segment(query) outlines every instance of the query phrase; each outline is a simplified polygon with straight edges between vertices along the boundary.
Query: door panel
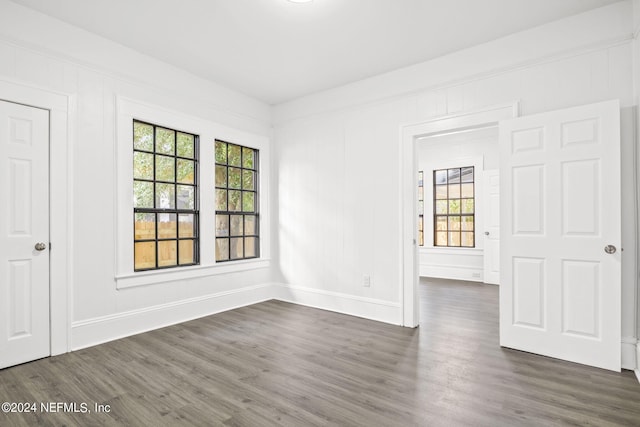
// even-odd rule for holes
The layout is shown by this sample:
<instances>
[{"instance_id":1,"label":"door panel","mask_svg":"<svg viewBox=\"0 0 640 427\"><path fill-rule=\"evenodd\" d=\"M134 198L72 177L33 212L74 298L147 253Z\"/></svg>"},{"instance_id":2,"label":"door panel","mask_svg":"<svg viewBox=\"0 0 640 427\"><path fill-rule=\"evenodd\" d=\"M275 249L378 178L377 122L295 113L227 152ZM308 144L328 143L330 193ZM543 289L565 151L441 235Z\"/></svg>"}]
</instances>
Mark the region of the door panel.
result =
<instances>
[{"instance_id":1,"label":"door panel","mask_svg":"<svg viewBox=\"0 0 640 427\"><path fill-rule=\"evenodd\" d=\"M0 203L0 369L50 355L49 297L49 183L48 179L49 149L49 119L47 111L21 105L0 101L0 135L1 161L0 199L8 203ZM44 250L35 250L35 243L42 243L46 245Z\"/></svg>"},{"instance_id":2,"label":"door panel","mask_svg":"<svg viewBox=\"0 0 640 427\"><path fill-rule=\"evenodd\" d=\"M617 101L606 102L524 117L502 122L500 126L501 176L501 238L500 339L503 346L618 371L621 363L621 268L620 261L621 225L619 105ZM605 253L607 244L617 247L616 253Z\"/></svg>"}]
</instances>

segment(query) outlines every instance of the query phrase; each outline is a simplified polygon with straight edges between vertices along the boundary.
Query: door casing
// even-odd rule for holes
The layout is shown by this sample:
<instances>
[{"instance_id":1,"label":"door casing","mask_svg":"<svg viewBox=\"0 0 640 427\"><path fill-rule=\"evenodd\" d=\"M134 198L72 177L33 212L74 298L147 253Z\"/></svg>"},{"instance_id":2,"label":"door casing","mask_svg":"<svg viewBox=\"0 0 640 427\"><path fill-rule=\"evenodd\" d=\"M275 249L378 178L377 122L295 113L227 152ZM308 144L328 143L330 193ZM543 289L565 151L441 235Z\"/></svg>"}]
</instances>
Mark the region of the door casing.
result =
<instances>
[{"instance_id":1,"label":"door casing","mask_svg":"<svg viewBox=\"0 0 640 427\"><path fill-rule=\"evenodd\" d=\"M417 225L417 202L418 196L416 142L418 138L460 131L477 129L497 125L500 121L517 117L519 113L519 103L516 101L511 103L501 104L486 108L443 117L415 124L406 125L401 127L400 143L400 192L401 196L399 233L401 237L399 255L401 268L399 281L402 285L400 290L402 314L401 325L408 327L415 327L419 326L418 293L418 247L416 243Z\"/></svg>"}]
</instances>

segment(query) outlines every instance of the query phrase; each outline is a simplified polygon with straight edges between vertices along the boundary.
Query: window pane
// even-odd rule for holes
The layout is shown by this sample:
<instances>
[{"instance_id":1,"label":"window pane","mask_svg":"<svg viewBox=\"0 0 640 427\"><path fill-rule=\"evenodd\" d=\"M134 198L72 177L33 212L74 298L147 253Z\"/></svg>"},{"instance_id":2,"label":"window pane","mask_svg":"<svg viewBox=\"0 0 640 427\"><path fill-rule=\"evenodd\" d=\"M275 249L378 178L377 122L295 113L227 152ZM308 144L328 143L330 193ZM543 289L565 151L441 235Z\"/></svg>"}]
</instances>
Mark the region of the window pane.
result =
<instances>
[{"instance_id":1,"label":"window pane","mask_svg":"<svg viewBox=\"0 0 640 427\"><path fill-rule=\"evenodd\" d=\"M459 214L460 212L460 200L449 200L449 214Z\"/></svg>"},{"instance_id":2,"label":"window pane","mask_svg":"<svg viewBox=\"0 0 640 427\"><path fill-rule=\"evenodd\" d=\"M424 175L423 171L419 171L418 174L418 185L419 187L424 186Z\"/></svg>"},{"instance_id":3,"label":"window pane","mask_svg":"<svg viewBox=\"0 0 640 427\"><path fill-rule=\"evenodd\" d=\"M154 208L153 191L153 183L149 182L138 181L134 181L134 204L133 204L135 208Z\"/></svg>"},{"instance_id":4,"label":"window pane","mask_svg":"<svg viewBox=\"0 0 640 427\"><path fill-rule=\"evenodd\" d=\"M232 166L236 166L240 167L241 165L241 147L236 145L230 144L228 146L228 164Z\"/></svg>"},{"instance_id":5,"label":"window pane","mask_svg":"<svg viewBox=\"0 0 640 427\"><path fill-rule=\"evenodd\" d=\"M449 192L449 196L447 196L451 199L456 199L460 198L460 185L458 184L451 184L448 186Z\"/></svg>"},{"instance_id":6,"label":"window pane","mask_svg":"<svg viewBox=\"0 0 640 427\"><path fill-rule=\"evenodd\" d=\"M461 169L462 179L460 180L464 183L465 182L473 182L474 180L474 167L466 167Z\"/></svg>"},{"instance_id":7,"label":"window pane","mask_svg":"<svg viewBox=\"0 0 640 427\"><path fill-rule=\"evenodd\" d=\"M244 257L243 246L243 238L231 238L230 241L230 259L240 259Z\"/></svg>"},{"instance_id":8,"label":"window pane","mask_svg":"<svg viewBox=\"0 0 640 427\"><path fill-rule=\"evenodd\" d=\"M177 185L177 209L187 209L191 210L195 209L195 189L193 186L185 185Z\"/></svg>"},{"instance_id":9,"label":"window pane","mask_svg":"<svg viewBox=\"0 0 640 427\"><path fill-rule=\"evenodd\" d=\"M215 141L215 159L216 163L225 164L227 163L227 144L223 142L219 141Z\"/></svg>"},{"instance_id":10,"label":"window pane","mask_svg":"<svg viewBox=\"0 0 640 427\"><path fill-rule=\"evenodd\" d=\"M447 246L447 232L436 232L435 238L436 236L435 245L438 246Z\"/></svg>"},{"instance_id":11,"label":"window pane","mask_svg":"<svg viewBox=\"0 0 640 427\"><path fill-rule=\"evenodd\" d=\"M177 214L160 213L158 216L158 237L162 239L163 238L177 238Z\"/></svg>"},{"instance_id":12,"label":"window pane","mask_svg":"<svg viewBox=\"0 0 640 427\"><path fill-rule=\"evenodd\" d=\"M474 199L465 199L461 200L462 209L462 213L474 213Z\"/></svg>"},{"instance_id":13,"label":"window pane","mask_svg":"<svg viewBox=\"0 0 640 427\"><path fill-rule=\"evenodd\" d=\"M419 215L423 215L424 213L424 202L425 201L422 200L418 201L418 213Z\"/></svg>"},{"instance_id":14,"label":"window pane","mask_svg":"<svg viewBox=\"0 0 640 427\"><path fill-rule=\"evenodd\" d=\"M156 127L156 151L159 153L174 155L175 153L175 131L158 127Z\"/></svg>"},{"instance_id":15,"label":"window pane","mask_svg":"<svg viewBox=\"0 0 640 427\"><path fill-rule=\"evenodd\" d=\"M458 231L460 230L460 226L461 220L459 216L451 216L449 217L448 218L448 230L451 231Z\"/></svg>"},{"instance_id":16,"label":"window pane","mask_svg":"<svg viewBox=\"0 0 640 427\"><path fill-rule=\"evenodd\" d=\"M153 126L134 121L134 134L133 141L134 149L138 150L153 151Z\"/></svg>"},{"instance_id":17,"label":"window pane","mask_svg":"<svg viewBox=\"0 0 640 427\"><path fill-rule=\"evenodd\" d=\"M227 168L226 166L216 165L215 172L215 185L218 187L226 187L227 185Z\"/></svg>"},{"instance_id":18,"label":"window pane","mask_svg":"<svg viewBox=\"0 0 640 427\"><path fill-rule=\"evenodd\" d=\"M460 232L448 232L448 245L451 246L460 246Z\"/></svg>"},{"instance_id":19,"label":"window pane","mask_svg":"<svg viewBox=\"0 0 640 427\"><path fill-rule=\"evenodd\" d=\"M462 237L461 246L466 247L474 247L474 233L472 232L463 232L461 233Z\"/></svg>"},{"instance_id":20,"label":"window pane","mask_svg":"<svg viewBox=\"0 0 640 427\"><path fill-rule=\"evenodd\" d=\"M257 255L256 250L256 243L257 239L253 237L249 237L244 239L244 243L245 257L254 257Z\"/></svg>"},{"instance_id":21,"label":"window pane","mask_svg":"<svg viewBox=\"0 0 640 427\"><path fill-rule=\"evenodd\" d=\"M156 208L165 209L175 209L175 184L160 184L156 184Z\"/></svg>"},{"instance_id":22,"label":"window pane","mask_svg":"<svg viewBox=\"0 0 640 427\"><path fill-rule=\"evenodd\" d=\"M472 216L463 216L462 219L462 224L461 229L464 231L473 231L474 229L474 217Z\"/></svg>"},{"instance_id":23,"label":"window pane","mask_svg":"<svg viewBox=\"0 0 640 427\"><path fill-rule=\"evenodd\" d=\"M228 184L229 188L238 189L242 188L241 187L241 169L235 168L231 168L231 166L228 170Z\"/></svg>"},{"instance_id":24,"label":"window pane","mask_svg":"<svg viewBox=\"0 0 640 427\"><path fill-rule=\"evenodd\" d=\"M447 183L447 171L445 170L440 170L434 172L435 177L434 179L436 184L438 185Z\"/></svg>"},{"instance_id":25,"label":"window pane","mask_svg":"<svg viewBox=\"0 0 640 427\"><path fill-rule=\"evenodd\" d=\"M216 238L216 261L222 261L229 260L229 238Z\"/></svg>"},{"instance_id":26,"label":"window pane","mask_svg":"<svg viewBox=\"0 0 640 427\"><path fill-rule=\"evenodd\" d=\"M178 237L182 238L189 237L195 237L196 233L195 232L195 224L194 219L195 219L193 214L179 214L179 222Z\"/></svg>"},{"instance_id":27,"label":"window pane","mask_svg":"<svg viewBox=\"0 0 640 427\"><path fill-rule=\"evenodd\" d=\"M424 222L423 220L423 216L419 216L418 221L418 231L423 231L423 226Z\"/></svg>"},{"instance_id":28,"label":"window pane","mask_svg":"<svg viewBox=\"0 0 640 427\"><path fill-rule=\"evenodd\" d=\"M247 170L243 170L242 173L242 188L246 190L254 190L254 174L256 174L252 171Z\"/></svg>"},{"instance_id":29,"label":"window pane","mask_svg":"<svg viewBox=\"0 0 640 427\"><path fill-rule=\"evenodd\" d=\"M454 169L449 169L448 172L448 183L460 183L460 169L456 168Z\"/></svg>"},{"instance_id":30,"label":"window pane","mask_svg":"<svg viewBox=\"0 0 640 427\"><path fill-rule=\"evenodd\" d=\"M153 180L153 154L149 153L137 152L137 150L134 154L134 178L140 179L144 179Z\"/></svg>"},{"instance_id":31,"label":"window pane","mask_svg":"<svg viewBox=\"0 0 640 427\"><path fill-rule=\"evenodd\" d=\"M242 206L242 210L245 212L254 212L254 201L255 193L251 192L243 192L242 196L243 198Z\"/></svg>"},{"instance_id":32,"label":"window pane","mask_svg":"<svg viewBox=\"0 0 640 427\"><path fill-rule=\"evenodd\" d=\"M155 239L155 230L156 226L155 221L155 214L151 213L135 213L134 236L134 240L140 240Z\"/></svg>"},{"instance_id":33,"label":"window pane","mask_svg":"<svg viewBox=\"0 0 640 427\"><path fill-rule=\"evenodd\" d=\"M245 235L253 235L257 234L256 231L256 217L252 215L245 215L244 220L244 229Z\"/></svg>"},{"instance_id":34,"label":"window pane","mask_svg":"<svg viewBox=\"0 0 640 427\"><path fill-rule=\"evenodd\" d=\"M155 261L155 242L138 242L134 244L134 267L136 270L145 269L156 268Z\"/></svg>"},{"instance_id":35,"label":"window pane","mask_svg":"<svg viewBox=\"0 0 640 427\"><path fill-rule=\"evenodd\" d=\"M216 210L225 211L227 210L227 190L217 189L216 190Z\"/></svg>"},{"instance_id":36,"label":"window pane","mask_svg":"<svg viewBox=\"0 0 640 427\"><path fill-rule=\"evenodd\" d=\"M229 190L229 200L228 205L229 203L228 210L231 211L241 211L241 202L242 204L241 195L241 191L235 190Z\"/></svg>"},{"instance_id":37,"label":"window pane","mask_svg":"<svg viewBox=\"0 0 640 427\"><path fill-rule=\"evenodd\" d=\"M175 161L173 157L171 157L156 155L156 180L174 182L175 180Z\"/></svg>"},{"instance_id":38,"label":"window pane","mask_svg":"<svg viewBox=\"0 0 640 427\"><path fill-rule=\"evenodd\" d=\"M420 246L424 246L424 233L423 231L419 231L418 236L419 244Z\"/></svg>"},{"instance_id":39,"label":"window pane","mask_svg":"<svg viewBox=\"0 0 640 427\"><path fill-rule=\"evenodd\" d=\"M229 236L229 215L216 215L216 236L225 237L225 236Z\"/></svg>"},{"instance_id":40,"label":"window pane","mask_svg":"<svg viewBox=\"0 0 640 427\"><path fill-rule=\"evenodd\" d=\"M182 183L189 184L193 184L195 181L195 165L194 161L187 160L181 159L177 159L177 182Z\"/></svg>"},{"instance_id":41,"label":"window pane","mask_svg":"<svg viewBox=\"0 0 640 427\"><path fill-rule=\"evenodd\" d=\"M435 204L435 213L438 214L447 214L447 210L448 202L447 200L437 200Z\"/></svg>"},{"instance_id":42,"label":"window pane","mask_svg":"<svg viewBox=\"0 0 640 427\"><path fill-rule=\"evenodd\" d=\"M168 241L158 241L158 266L161 267L173 266L177 265L177 241L173 240Z\"/></svg>"},{"instance_id":43,"label":"window pane","mask_svg":"<svg viewBox=\"0 0 640 427\"><path fill-rule=\"evenodd\" d=\"M231 236L242 236L243 234L243 216L241 215L231 215L230 220L230 224Z\"/></svg>"},{"instance_id":44,"label":"window pane","mask_svg":"<svg viewBox=\"0 0 640 427\"><path fill-rule=\"evenodd\" d=\"M446 199L447 197L447 185L436 185L435 188L435 198L438 199Z\"/></svg>"},{"instance_id":45,"label":"window pane","mask_svg":"<svg viewBox=\"0 0 640 427\"><path fill-rule=\"evenodd\" d=\"M243 146L242 151L242 166L246 168L254 169L255 161L255 154L254 156L255 151L252 149Z\"/></svg>"},{"instance_id":46,"label":"window pane","mask_svg":"<svg viewBox=\"0 0 640 427\"><path fill-rule=\"evenodd\" d=\"M466 184L462 184L462 188L461 195L462 198L473 198L474 196L474 184L472 183L468 183Z\"/></svg>"},{"instance_id":47,"label":"window pane","mask_svg":"<svg viewBox=\"0 0 640 427\"><path fill-rule=\"evenodd\" d=\"M194 136L189 134L181 133L183 132L177 132L177 155L181 157L194 158L195 148Z\"/></svg>"},{"instance_id":48,"label":"window pane","mask_svg":"<svg viewBox=\"0 0 640 427\"><path fill-rule=\"evenodd\" d=\"M439 231L446 231L447 229L447 216L437 216L436 219L436 230Z\"/></svg>"},{"instance_id":49,"label":"window pane","mask_svg":"<svg viewBox=\"0 0 640 427\"><path fill-rule=\"evenodd\" d=\"M179 240L179 264L183 265L188 264L194 264L194 240Z\"/></svg>"}]
</instances>

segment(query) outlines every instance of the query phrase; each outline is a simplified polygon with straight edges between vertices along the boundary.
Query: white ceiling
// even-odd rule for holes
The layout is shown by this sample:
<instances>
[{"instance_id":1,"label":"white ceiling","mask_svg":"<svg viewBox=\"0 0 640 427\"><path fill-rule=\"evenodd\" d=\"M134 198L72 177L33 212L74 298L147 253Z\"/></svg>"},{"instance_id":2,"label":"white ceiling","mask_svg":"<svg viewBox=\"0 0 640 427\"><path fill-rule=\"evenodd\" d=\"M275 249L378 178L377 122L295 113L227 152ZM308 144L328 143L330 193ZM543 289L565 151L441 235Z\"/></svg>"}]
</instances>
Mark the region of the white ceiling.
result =
<instances>
[{"instance_id":1,"label":"white ceiling","mask_svg":"<svg viewBox=\"0 0 640 427\"><path fill-rule=\"evenodd\" d=\"M17 3L37 10L189 71L200 76L271 104L275 104L417 63L571 15L615 2L620 0L317 0L303 5L281 0L11 0Z\"/></svg>"}]
</instances>

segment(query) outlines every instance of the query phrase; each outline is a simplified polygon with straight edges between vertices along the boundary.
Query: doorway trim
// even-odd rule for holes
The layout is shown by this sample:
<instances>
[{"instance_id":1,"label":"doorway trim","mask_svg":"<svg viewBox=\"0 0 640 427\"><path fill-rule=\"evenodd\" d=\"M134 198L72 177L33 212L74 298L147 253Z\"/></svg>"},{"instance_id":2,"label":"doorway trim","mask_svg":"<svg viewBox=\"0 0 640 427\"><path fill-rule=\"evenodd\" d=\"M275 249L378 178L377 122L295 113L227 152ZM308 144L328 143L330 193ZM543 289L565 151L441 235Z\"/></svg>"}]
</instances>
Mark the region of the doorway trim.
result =
<instances>
[{"instance_id":1,"label":"doorway trim","mask_svg":"<svg viewBox=\"0 0 640 427\"><path fill-rule=\"evenodd\" d=\"M50 237L51 242L49 279L50 291L50 350L52 356L68 352L70 348L71 305L72 275L72 260L71 253L73 238L73 222L71 205L72 201L72 163L70 158L71 148L69 116L73 114L74 96L67 94L42 89L17 81L4 78L0 79L0 99L5 101L42 109L49 110L49 162L50 166L49 179L50 194L56 197L50 197L49 213Z\"/></svg>"},{"instance_id":2,"label":"doorway trim","mask_svg":"<svg viewBox=\"0 0 640 427\"><path fill-rule=\"evenodd\" d=\"M416 139L427 136L436 136L448 133L482 128L490 126L495 126L502 120L513 118L519 116L519 100L510 103L500 104L476 110L467 111L401 127L400 150L400 193L401 197L400 210L400 262L401 268L400 275L401 291L402 325L406 327L417 327L419 323L418 295L417 228L417 211L418 185L416 149Z\"/></svg>"}]
</instances>

